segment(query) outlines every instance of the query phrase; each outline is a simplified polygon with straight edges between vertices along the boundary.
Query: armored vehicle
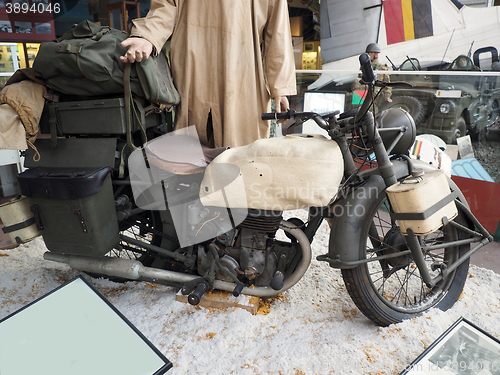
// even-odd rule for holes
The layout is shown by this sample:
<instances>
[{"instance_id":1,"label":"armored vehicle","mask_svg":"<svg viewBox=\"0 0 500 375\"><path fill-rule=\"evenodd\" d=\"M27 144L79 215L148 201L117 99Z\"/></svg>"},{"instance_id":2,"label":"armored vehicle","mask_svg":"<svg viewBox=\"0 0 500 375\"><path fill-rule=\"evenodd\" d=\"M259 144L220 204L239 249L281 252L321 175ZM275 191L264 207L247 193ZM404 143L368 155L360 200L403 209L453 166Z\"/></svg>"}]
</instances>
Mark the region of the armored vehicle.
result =
<instances>
[{"instance_id":1,"label":"armored vehicle","mask_svg":"<svg viewBox=\"0 0 500 375\"><path fill-rule=\"evenodd\" d=\"M379 110L398 107L406 110L412 115L417 126L417 133L430 133L439 136L447 143L453 143L460 137L469 134L474 137L482 137L488 129L499 120L500 112L500 77L473 73L480 73L479 69L470 58L464 55L459 55L452 63L434 62L421 63L415 58L408 59L398 68L403 74L391 75L391 81L406 81L414 86L410 88L394 88L392 94L392 102L383 104ZM422 71L422 75L404 74L404 71ZM438 75L424 73L427 71L443 71Z\"/></svg>"}]
</instances>

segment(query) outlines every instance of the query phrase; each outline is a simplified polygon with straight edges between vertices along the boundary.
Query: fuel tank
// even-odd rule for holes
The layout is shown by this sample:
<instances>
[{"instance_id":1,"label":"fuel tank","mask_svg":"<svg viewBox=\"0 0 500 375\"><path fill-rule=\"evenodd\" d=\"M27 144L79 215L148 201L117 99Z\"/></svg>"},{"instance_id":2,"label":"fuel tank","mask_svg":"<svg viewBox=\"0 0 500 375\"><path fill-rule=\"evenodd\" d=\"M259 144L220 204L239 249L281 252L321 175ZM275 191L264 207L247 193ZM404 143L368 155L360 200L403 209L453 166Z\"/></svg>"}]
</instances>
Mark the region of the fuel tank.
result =
<instances>
[{"instance_id":1,"label":"fuel tank","mask_svg":"<svg viewBox=\"0 0 500 375\"><path fill-rule=\"evenodd\" d=\"M337 143L320 135L295 134L281 137L258 140L249 145L229 149L215 158L206 168L200 190L200 198L203 205L225 207L283 211L308 207L319 207L327 205L337 191L343 176L343 159L341 151Z\"/></svg>"}]
</instances>

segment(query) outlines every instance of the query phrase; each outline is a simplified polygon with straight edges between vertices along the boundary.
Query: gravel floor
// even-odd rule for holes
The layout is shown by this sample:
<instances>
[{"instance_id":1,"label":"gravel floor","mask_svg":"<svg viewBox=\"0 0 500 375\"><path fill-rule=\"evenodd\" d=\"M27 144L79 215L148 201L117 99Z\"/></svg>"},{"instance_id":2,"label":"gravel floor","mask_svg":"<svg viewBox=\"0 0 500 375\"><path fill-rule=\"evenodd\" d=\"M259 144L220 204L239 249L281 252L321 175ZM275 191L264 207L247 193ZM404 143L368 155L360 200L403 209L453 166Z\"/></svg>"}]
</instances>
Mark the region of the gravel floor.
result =
<instances>
[{"instance_id":1,"label":"gravel floor","mask_svg":"<svg viewBox=\"0 0 500 375\"><path fill-rule=\"evenodd\" d=\"M476 158L490 175L496 183L500 183L500 142L494 141L483 141L479 142L473 142L473 146L474 154Z\"/></svg>"}]
</instances>

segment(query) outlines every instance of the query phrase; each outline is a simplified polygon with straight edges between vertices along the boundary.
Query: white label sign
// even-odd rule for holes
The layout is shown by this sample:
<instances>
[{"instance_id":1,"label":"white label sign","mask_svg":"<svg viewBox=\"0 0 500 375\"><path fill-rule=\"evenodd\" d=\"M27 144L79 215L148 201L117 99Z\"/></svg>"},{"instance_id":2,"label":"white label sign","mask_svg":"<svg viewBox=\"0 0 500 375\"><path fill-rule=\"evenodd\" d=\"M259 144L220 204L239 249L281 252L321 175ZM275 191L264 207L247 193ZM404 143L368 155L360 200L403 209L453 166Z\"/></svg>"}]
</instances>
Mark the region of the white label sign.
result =
<instances>
[{"instance_id":1,"label":"white label sign","mask_svg":"<svg viewBox=\"0 0 500 375\"><path fill-rule=\"evenodd\" d=\"M436 93L436 97L447 98L460 98L462 93L461 90L437 90Z\"/></svg>"}]
</instances>

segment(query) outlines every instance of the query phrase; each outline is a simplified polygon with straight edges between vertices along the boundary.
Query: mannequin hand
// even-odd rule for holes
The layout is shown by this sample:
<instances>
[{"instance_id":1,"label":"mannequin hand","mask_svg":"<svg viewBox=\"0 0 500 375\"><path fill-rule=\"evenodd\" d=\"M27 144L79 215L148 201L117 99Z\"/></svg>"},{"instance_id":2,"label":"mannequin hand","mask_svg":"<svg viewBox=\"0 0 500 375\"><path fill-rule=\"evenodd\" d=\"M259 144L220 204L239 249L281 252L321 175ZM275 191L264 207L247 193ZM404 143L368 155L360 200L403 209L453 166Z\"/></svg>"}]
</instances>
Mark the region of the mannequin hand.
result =
<instances>
[{"instance_id":1,"label":"mannequin hand","mask_svg":"<svg viewBox=\"0 0 500 375\"><path fill-rule=\"evenodd\" d=\"M152 53L153 47L152 43L145 39L136 37L133 37L125 39L121 44L122 47L129 47L127 51L124 56L120 56L120 60L125 63L128 62L132 63L136 62L140 62L149 58L150 54Z\"/></svg>"},{"instance_id":2,"label":"mannequin hand","mask_svg":"<svg viewBox=\"0 0 500 375\"><path fill-rule=\"evenodd\" d=\"M285 112L289 110L289 104L288 100L286 96L279 96L274 98L275 102L275 112L278 113ZM279 120L278 123L282 123L286 122L286 120Z\"/></svg>"},{"instance_id":3,"label":"mannequin hand","mask_svg":"<svg viewBox=\"0 0 500 375\"><path fill-rule=\"evenodd\" d=\"M289 108L289 104L288 100L286 96L278 96L274 98L275 100L275 109L276 113L286 112Z\"/></svg>"}]
</instances>

